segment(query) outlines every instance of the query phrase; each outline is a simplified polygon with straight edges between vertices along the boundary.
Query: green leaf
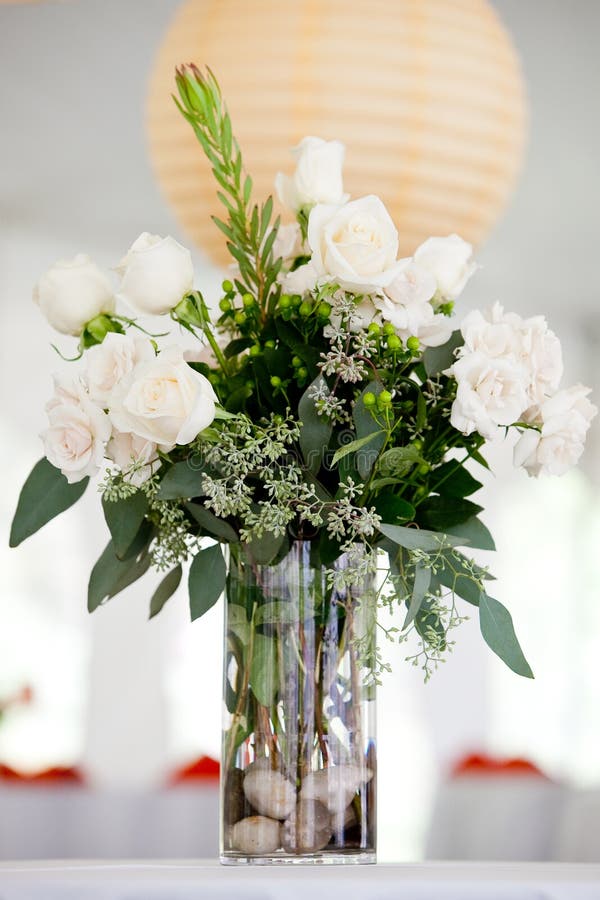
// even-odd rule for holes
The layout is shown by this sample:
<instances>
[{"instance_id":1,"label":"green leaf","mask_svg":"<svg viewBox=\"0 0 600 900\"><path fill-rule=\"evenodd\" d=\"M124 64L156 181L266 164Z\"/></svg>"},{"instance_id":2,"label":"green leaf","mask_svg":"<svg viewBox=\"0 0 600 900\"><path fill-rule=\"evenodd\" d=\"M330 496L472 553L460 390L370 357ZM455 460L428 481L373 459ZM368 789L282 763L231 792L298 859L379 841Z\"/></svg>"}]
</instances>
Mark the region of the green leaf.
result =
<instances>
[{"instance_id":1,"label":"green leaf","mask_svg":"<svg viewBox=\"0 0 600 900\"><path fill-rule=\"evenodd\" d=\"M466 545L478 549L494 551L496 548L492 535L479 518L473 517L462 523L452 527L452 532L458 539L457 546Z\"/></svg>"},{"instance_id":2,"label":"green leaf","mask_svg":"<svg viewBox=\"0 0 600 900\"><path fill-rule=\"evenodd\" d=\"M481 593L480 582L484 580L495 580L485 569L478 566L454 549L445 551L441 555L443 565L436 570L436 579L438 583L452 590L463 599L475 606L479 606Z\"/></svg>"},{"instance_id":3,"label":"green leaf","mask_svg":"<svg viewBox=\"0 0 600 900\"><path fill-rule=\"evenodd\" d=\"M77 501L83 494L89 482L89 477L70 485L65 476L44 457L37 462L21 490L15 515L12 523L9 543L10 547L15 547Z\"/></svg>"},{"instance_id":4,"label":"green leaf","mask_svg":"<svg viewBox=\"0 0 600 900\"><path fill-rule=\"evenodd\" d=\"M392 525L399 525L408 522L413 521L415 514L415 508L407 501L390 493L386 493L379 496L375 499L374 504L377 514L381 517L383 521Z\"/></svg>"},{"instance_id":5,"label":"green leaf","mask_svg":"<svg viewBox=\"0 0 600 900\"><path fill-rule=\"evenodd\" d=\"M249 552L256 563L260 565L267 565L271 563L276 556L285 539L285 534L277 536L266 530L260 538L254 537L246 544Z\"/></svg>"},{"instance_id":6,"label":"green leaf","mask_svg":"<svg viewBox=\"0 0 600 900\"><path fill-rule=\"evenodd\" d=\"M240 539L231 525L200 504L192 503L186 503L185 508L204 531L208 532L208 534L226 542L236 542Z\"/></svg>"},{"instance_id":7,"label":"green leaf","mask_svg":"<svg viewBox=\"0 0 600 900\"><path fill-rule=\"evenodd\" d=\"M432 496L422 502L418 509L418 520L420 524L435 531L451 531L456 534L454 526L458 526L482 511L482 507L469 500L447 496Z\"/></svg>"},{"instance_id":8,"label":"green leaf","mask_svg":"<svg viewBox=\"0 0 600 900\"><path fill-rule=\"evenodd\" d=\"M224 590L226 581L226 567L219 543L198 552L194 558L190 568L188 582L190 610L192 621L198 619L214 606Z\"/></svg>"},{"instance_id":9,"label":"green leaf","mask_svg":"<svg viewBox=\"0 0 600 900\"><path fill-rule=\"evenodd\" d=\"M88 612L93 612L107 600L113 597L142 576L149 569L151 562L151 557L148 551L153 534L153 530L149 523L144 523L129 550L126 557L120 559L116 554L112 539L108 544L93 568L90 577L88 585Z\"/></svg>"},{"instance_id":10,"label":"green leaf","mask_svg":"<svg viewBox=\"0 0 600 900\"><path fill-rule=\"evenodd\" d=\"M250 686L256 698L261 705L269 707L273 704L277 691L276 664L276 642L274 638L259 634L254 635L253 651L250 672Z\"/></svg>"},{"instance_id":11,"label":"green leaf","mask_svg":"<svg viewBox=\"0 0 600 900\"><path fill-rule=\"evenodd\" d=\"M226 346L223 352L225 357L228 359L238 355L244 350L250 347L254 342L253 338L244 337L231 340Z\"/></svg>"},{"instance_id":12,"label":"green leaf","mask_svg":"<svg viewBox=\"0 0 600 900\"><path fill-rule=\"evenodd\" d=\"M379 531L396 544L410 550L420 549L426 552L436 552L445 547L458 546L458 540L454 536L422 529L386 524L380 524Z\"/></svg>"},{"instance_id":13,"label":"green leaf","mask_svg":"<svg viewBox=\"0 0 600 900\"><path fill-rule=\"evenodd\" d=\"M482 593L480 601L479 612L481 633L490 648L515 673L524 677L533 678L533 673L523 653L515 633L511 615L507 609L498 601Z\"/></svg>"},{"instance_id":14,"label":"green leaf","mask_svg":"<svg viewBox=\"0 0 600 900\"><path fill-rule=\"evenodd\" d=\"M300 400L298 408L298 415L302 425L300 431L300 445L304 459L309 470L315 475L319 470L332 433L332 424L326 416L319 415L315 407L314 399L311 395L314 389L318 387L327 389L326 383L322 376L318 376L305 391Z\"/></svg>"},{"instance_id":15,"label":"green leaf","mask_svg":"<svg viewBox=\"0 0 600 900\"><path fill-rule=\"evenodd\" d=\"M438 374L449 368L455 360L455 351L465 343L461 332L458 330L453 332L447 343L439 347L427 349L423 357L423 361L427 375L430 377Z\"/></svg>"},{"instance_id":16,"label":"green leaf","mask_svg":"<svg viewBox=\"0 0 600 900\"><path fill-rule=\"evenodd\" d=\"M434 470L431 478L436 480L431 486L431 490L438 493L455 497L462 498L466 497L474 493L482 487L481 483L471 475L465 467L461 463L456 460L451 460Z\"/></svg>"},{"instance_id":17,"label":"green leaf","mask_svg":"<svg viewBox=\"0 0 600 900\"><path fill-rule=\"evenodd\" d=\"M417 564L415 571L414 581L412 594L406 617L402 629L403 631L410 625L417 615L422 605L430 586L432 573L431 568L426 568Z\"/></svg>"},{"instance_id":18,"label":"green leaf","mask_svg":"<svg viewBox=\"0 0 600 900\"><path fill-rule=\"evenodd\" d=\"M385 451L380 457L377 464L377 472L386 477L396 477L401 478L407 475L413 466L424 461L417 448L412 445L402 447L393 447Z\"/></svg>"},{"instance_id":19,"label":"green leaf","mask_svg":"<svg viewBox=\"0 0 600 900\"><path fill-rule=\"evenodd\" d=\"M357 437L360 438L377 433L376 437L365 451L358 456L357 463L357 468L361 478L366 479L369 475L386 441L386 434L381 430L381 426L372 415L371 410L364 405L364 396L368 391L376 396L384 389L384 385L379 381L371 381L364 389L356 400L353 409L353 418Z\"/></svg>"},{"instance_id":20,"label":"green leaf","mask_svg":"<svg viewBox=\"0 0 600 900\"><path fill-rule=\"evenodd\" d=\"M272 601L264 604L257 609L255 617L255 625L277 625L292 624L299 621L298 610L296 604L285 601Z\"/></svg>"},{"instance_id":21,"label":"green leaf","mask_svg":"<svg viewBox=\"0 0 600 900\"><path fill-rule=\"evenodd\" d=\"M158 495L159 499L188 499L198 496L202 493L201 480L202 467L199 465L195 466L191 465L191 458L175 464L167 471L160 484Z\"/></svg>"},{"instance_id":22,"label":"green leaf","mask_svg":"<svg viewBox=\"0 0 600 900\"><path fill-rule=\"evenodd\" d=\"M359 450L371 442L379 435L385 435L385 431L382 430L373 432L355 440L341 446L334 454L331 465L334 466L343 458L350 454Z\"/></svg>"},{"instance_id":23,"label":"green leaf","mask_svg":"<svg viewBox=\"0 0 600 900\"><path fill-rule=\"evenodd\" d=\"M116 555L120 558L126 556L128 551L136 537L148 511L148 502L145 494L141 491L136 491L132 496L114 501L103 498L102 503L105 519L110 531Z\"/></svg>"},{"instance_id":24,"label":"green leaf","mask_svg":"<svg viewBox=\"0 0 600 900\"><path fill-rule=\"evenodd\" d=\"M179 586L182 576L182 565L178 565L168 573L160 583L152 596L150 606L150 619L156 616L163 608L166 603L175 592Z\"/></svg>"},{"instance_id":25,"label":"green leaf","mask_svg":"<svg viewBox=\"0 0 600 900\"><path fill-rule=\"evenodd\" d=\"M417 410L415 426L415 430L417 433L421 432L425 424L427 417L427 406L425 398L422 392L419 389L417 396Z\"/></svg>"}]
</instances>

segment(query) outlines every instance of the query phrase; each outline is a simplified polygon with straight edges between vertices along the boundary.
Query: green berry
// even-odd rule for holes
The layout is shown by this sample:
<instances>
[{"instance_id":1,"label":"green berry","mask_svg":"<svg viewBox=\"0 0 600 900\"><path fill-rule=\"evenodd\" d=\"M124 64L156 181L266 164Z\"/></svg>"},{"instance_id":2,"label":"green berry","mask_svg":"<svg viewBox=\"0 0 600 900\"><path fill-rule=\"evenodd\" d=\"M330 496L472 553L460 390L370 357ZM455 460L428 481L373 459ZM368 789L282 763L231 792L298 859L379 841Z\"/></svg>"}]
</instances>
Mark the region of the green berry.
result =
<instances>
[{"instance_id":1,"label":"green berry","mask_svg":"<svg viewBox=\"0 0 600 900\"><path fill-rule=\"evenodd\" d=\"M302 366L301 367L297 369L297 377L300 379L304 379L308 377L308 370L306 367Z\"/></svg>"},{"instance_id":2,"label":"green berry","mask_svg":"<svg viewBox=\"0 0 600 900\"><path fill-rule=\"evenodd\" d=\"M271 376L270 380L270 384L275 388L280 387L282 383L281 377L277 376Z\"/></svg>"},{"instance_id":3,"label":"green berry","mask_svg":"<svg viewBox=\"0 0 600 900\"><path fill-rule=\"evenodd\" d=\"M291 305L291 297L286 294L282 294L279 300L278 306L282 309L288 309Z\"/></svg>"},{"instance_id":4,"label":"green berry","mask_svg":"<svg viewBox=\"0 0 600 900\"><path fill-rule=\"evenodd\" d=\"M393 325L389 322L386 322L383 327L383 333L387 336L395 334L395 330Z\"/></svg>"},{"instance_id":5,"label":"green berry","mask_svg":"<svg viewBox=\"0 0 600 900\"><path fill-rule=\"evenodd\" d=\"M228 312L231 308L232 305L230 300L224 297L219 302L219 307L222 312Z\"/></svg>"},{"instance_id":6,"label":"green berry","mask_svg":"<svg viewBox=\"0 0 600 900\"><path fill-rule=\"evenodd\" d=\"M290 299L291 299L291 306L296 307L300 306L301 302L301 296L299 295L292 295Z\"/></svg>"},{"instance_id":7,"label":"green berry","mask_svg":"<svg viewBox=\"0 0 600 900\"><path fill-rule=\"evenodd\" d=\"M373 335L379 335L381 332L381 326L376 322L372 322L368 327L368 332Z\"/></svg>"},{"instance_id":8,"label":"green berry","mask_svg":"<svg viewBox=\"0 0 600 900\"><path fill-rule=\"evenodd\" d=\"M275 340L271 339L270 339L265 342L265 346L269 349L275 349L276 345L276 344Z\"/></svg>"},{"instance_id":9,"label":"green berry","mask_svg":"<svg viewBox=\"0 0 600 900\"><path fill-rule=\"evenodd\" d=\"M236 324L242 325L246 322L247 316L243 310L240 310L235 313L234 319Z\"/></svg>"},{"instance_id":10,"label":"green berry","mask_svg":"<svg viewBox=\"0 0 600 900\"><path fill-rule=\"evenodd\" d=\"M390 406L392 402L392 396L390 392L385 390L380 393L378 397L378 401L380 406L385 407Z\"/></svg>"},{"instance_id":11,"label":"green berry","mask_svg":"<svg viewBox=\"0 0 600 900\"><path fill-rule=\"evenodd\" d=\"M369 391L364 394L363 398L363 402L365 407L370 408L374 407L376 403L376 398L375 394Z\"/></svg>"},{"instance_id":12,"label":"green berry","mask_svg":"<svg viewBox=\"0 0 600 900\"><path fill-rule=\"evenodd\" d=\"M428 488L422 484L420 487L418 487L414 494L414 499L419 500L423 499L428 493Z\"/></svg>"},{"instance_id":13,"label":"green berry","mask_svg":"<svg viewBox=\"0 0 600 900\"><path fill-rule=\"evenodd\" d=\"M427 463L423 463L419 465L417 470L419 475L425 475L429 472L430 468L429 464Z\"/></svg>"},{"instance_id":14,"label":"green berry","mask_svg":"<svg viewBox=\"0 0 600 900\"><path fill-rule=\"evenodd\" d=\"M301 316L306 317L310 316L312 309L312 304L307 301L301 303L299 308L299 312Z\"/></svg>"},{"instance_id":15,"label":"green berry","mask_svg":"<svg viewBox=\"0 0 600 900\"><path fill-rule=\"evenodd\" d=\"M406 344L408 349L413 353L418 353L420 349L420 343L419 339L415 336L410 336L407 340Z\"/></svg>"},{"instance_id":16,"label":"green berry","mask_svg":"<svg viewBox=\"0 0 600 900\"><path fill-rule=\"evenodd\" d=\"M412 442L415 449L420 450L423 448L423 441L421 438L417 438Z\"/></svg>"},{"instance_id":17,"label":"green berry","mask_svg":"<svg viewBox=\"0 0 600 900\"><path fill-rule=\"evenodd\" d=\"M222 288L224 292L228 293L232 291L233 291L233 287L234 287L231 281L227 279L222 282Z\"/></svg>"},{"instance_id":18,"label":"green berry","mask_svg":"<svg viewBox=\"0 0 600 900\"><path fill-rule=\"evenodd\" d=\"M302 366L302 362L301 358L296 355L294 356L293 356L291 361L294 368L298 368Z\"/></svg>"},{"instance_id":19,"label":"green berry","mask_svg":"<svg viewBox=\"0 0 600 900\"><path fill-rule=\"evenodd\" d=\"M325 302L321 302L317 309L317 313L319 317L324 319L328 319L331 313L332 308L330 303Z\"/></svg>"},{"instance_id":20,"label":"green berry","mask_svg":"<svg viewBox=\"0 0 600 900\"><path fill-rule=\"evenodd\" d=\"M261 354L261 347L258 343L250 347L249 352L250 357L255 357Z\"/></svg>"},{"instance_id":21,"label":"green berry","mask_svg":"<svg viewBox=\"0 0 600 900\"><path fill-rule=\"evenodd\" d=\"M393 334L387 338L387 346L390 350L395 351L401 349L402 343L400 339L397 335Z\"/></svg>"}]
</instances>

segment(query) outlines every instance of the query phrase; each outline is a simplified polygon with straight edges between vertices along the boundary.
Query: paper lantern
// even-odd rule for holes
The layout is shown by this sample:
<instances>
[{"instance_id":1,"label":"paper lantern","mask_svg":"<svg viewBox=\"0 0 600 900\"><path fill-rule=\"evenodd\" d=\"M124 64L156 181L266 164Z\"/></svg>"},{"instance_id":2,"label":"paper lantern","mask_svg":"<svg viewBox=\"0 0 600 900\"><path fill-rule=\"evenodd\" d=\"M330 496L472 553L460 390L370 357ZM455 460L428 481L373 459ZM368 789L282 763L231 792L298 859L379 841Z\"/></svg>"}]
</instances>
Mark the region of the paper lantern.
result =
<instances>
[{"instance_id":1,"label":"paper lantern","mask_svg":"<svg viewBox=\"0 0 600 900\"><path fill-rule=\"evenodd\" d=\"M399 228L402 254L410 254L425 237L456 232L476 244L485 237L502 210L514 184L523 153L525 124L525 96L519 62L509 36L487 0L205 0L186 0L178 10L158 54L149 92L148 125L151 157L159 182L185 232L218 262L227 258L222 236L209 217L218 211L214 180L192 132L173 104L174 66L186 61L210 66L220 80L247 168L254 180L257 198L271 194L276 171L293 171L289 149L306 135L340 139L346 144L345 187L354 197L373 192L383 198Z\"/></svg>"}]
</instances>

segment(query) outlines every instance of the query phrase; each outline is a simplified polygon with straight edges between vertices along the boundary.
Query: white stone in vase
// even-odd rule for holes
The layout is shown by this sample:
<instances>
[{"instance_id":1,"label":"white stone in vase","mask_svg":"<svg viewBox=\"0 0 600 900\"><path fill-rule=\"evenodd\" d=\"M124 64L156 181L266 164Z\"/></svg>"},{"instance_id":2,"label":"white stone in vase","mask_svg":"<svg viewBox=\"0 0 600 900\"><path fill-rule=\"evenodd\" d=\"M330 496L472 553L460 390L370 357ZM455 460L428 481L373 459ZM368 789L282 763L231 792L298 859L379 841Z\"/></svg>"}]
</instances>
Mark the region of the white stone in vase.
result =
<instances>
[{"instance_id":1,"label":"white stone in vase","mask_svg":"<svg viewBox=\"0 0 600 900\"><path fill-rule=\"evenodd\" d=\"M296 791L294 785L279 772L257 768L250 772L244 779L244 792L250 804L261 814L276 819L285 819L290 815L296 804Z\"/></svg>"},{"instance_id":2,"label":"white stone in vase","mask_svg":"<svg viewBox=\"0 0 600 900\"><path fill-rule=\"evenodd\" d=\"M328 810L320 801L311 799L301 799L289 818L284 822L281 828L281 835L283 847L289 853L314 853L326 847L330 841L332 834L332 828Z\"/></svg>"},{"instance_id":3,"label":"white stone in vase","mask_svg":"<svg viewBox=\"0 0 600 900\"><path fill-rule=\"evenodd\" d=\"M339 765L325 768L316 772L309 773L303 780L300 794L301 799L315 799L326 805L331 814L342 813L350 804L354 796L361 786L369 782L374 775L370 769L356 765Z\"/></svg>"},{"instance_id":4,"label":"white stone in vase","mask_svg":"<svg viewBox=\"0 0 600 900\"><path fill-rule=\"evenodd\" d=\"M273 819L262 816L251 816L241 820L234 825L231 830L231 849L250 854L266 854L274 852L281 847L280 832L280 823Z\"/></svg>"}]
</instances>

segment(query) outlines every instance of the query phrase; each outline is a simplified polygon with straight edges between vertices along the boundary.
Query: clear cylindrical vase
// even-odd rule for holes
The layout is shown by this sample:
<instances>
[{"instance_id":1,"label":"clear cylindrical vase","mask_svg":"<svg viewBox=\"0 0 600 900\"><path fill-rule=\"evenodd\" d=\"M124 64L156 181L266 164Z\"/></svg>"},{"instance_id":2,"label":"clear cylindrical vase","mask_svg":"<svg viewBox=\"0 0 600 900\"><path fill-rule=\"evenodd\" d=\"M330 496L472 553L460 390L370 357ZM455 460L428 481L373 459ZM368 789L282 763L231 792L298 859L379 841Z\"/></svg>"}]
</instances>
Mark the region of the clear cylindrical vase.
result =
<instances>
[{"instance_id":1,"label":"clear cylindrical vase","mask_svg":"<svg viewBox=\"0 0 600 900\"><path fill-rule=\"evenodd\" d=\"M297 540L283 558L273 565L256 565L238 549L231 554L226 598L224 676L224 718L221 778L221 861L226 864L323 863L375 863L376 813L375 689L373 673L375 630L372 574L358 577L361 547L339 558L327 568L314 562L312 542Z\"/></svg>"}]
</instances>

